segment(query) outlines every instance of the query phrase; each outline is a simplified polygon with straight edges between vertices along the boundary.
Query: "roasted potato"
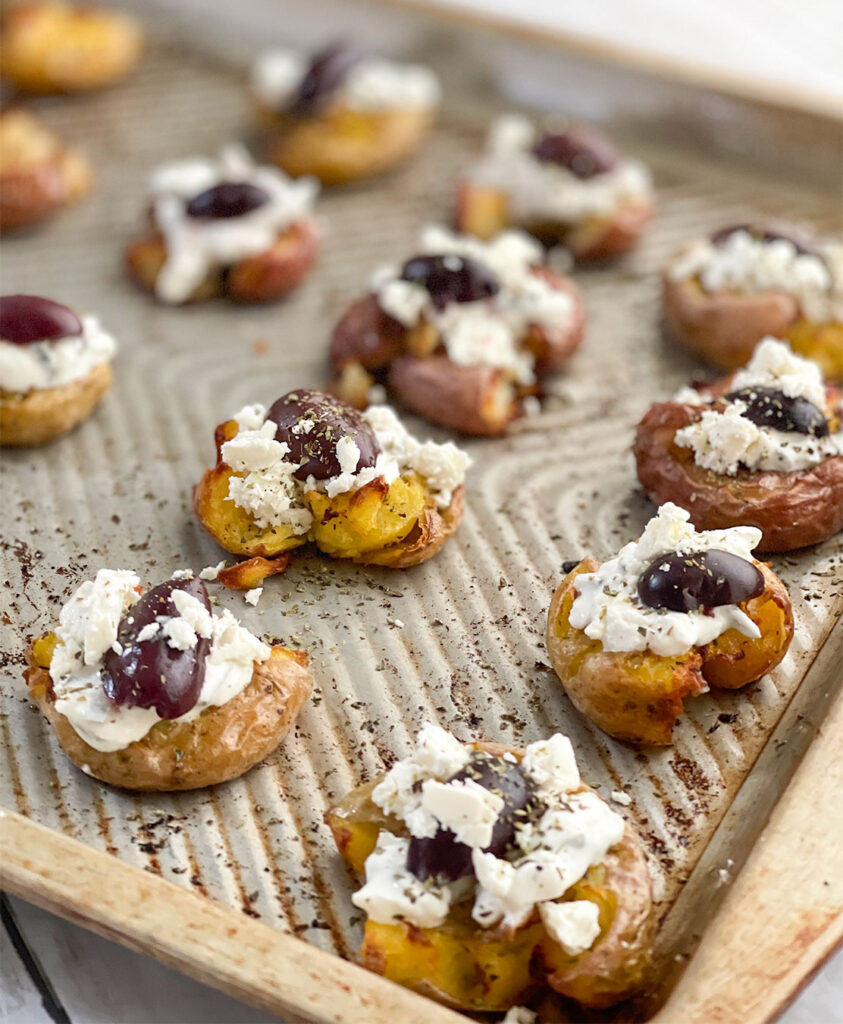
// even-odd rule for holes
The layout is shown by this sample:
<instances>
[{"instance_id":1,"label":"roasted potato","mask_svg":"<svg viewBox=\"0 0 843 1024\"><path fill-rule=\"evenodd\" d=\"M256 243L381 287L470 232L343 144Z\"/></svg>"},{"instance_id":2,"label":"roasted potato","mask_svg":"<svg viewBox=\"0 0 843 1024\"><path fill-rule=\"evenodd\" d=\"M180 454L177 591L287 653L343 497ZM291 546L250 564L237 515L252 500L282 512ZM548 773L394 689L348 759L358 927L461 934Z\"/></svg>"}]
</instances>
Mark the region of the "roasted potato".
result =
<instances>
[{"instance_id":1,"label":"roasted potato","mask_svg":"<svg viewBox=\"0 0 843 1024\"><path fill-rule=\"evenodd\" d=\"M0 391L0 447L32 447L42 445L69 432L89 417L112 383L112 370L106 362L96 366L84 377L61 386L34 390L21 394Z\"/></svg>"},{"instance_id":2,"label":"roasted potato","mask_svg":"<svg viewBox=\"0 0 843 1024\"><path fill-rule=\"evenodd\" d=\"M621 842L565 894L565 899L588 900L598 905L601 931L592 948L577 956L569 956L547 933L537 913L516 931L498 926L484 930L472 920L466 902L454 906L447 920L440 928L421 928L407 924L385 924L367 920L361 954L363 964L377 973L453 1007L476 1012L501 1011L528 998L543 983L589 1007L606 1007L643 987L650 958L653 928L651 883L643 851L635 833L628 827ZM403 822L385 815L370 798L378 779L353 790L325 816L339 851L357 874L363 875L365 860L374 849L380 829L406 835ZM474 745L500 755L508 749L494 744ZM510 750L519 760L523 752Z\"/></svg>"},{"instance_id":3,"label":"roasted potato","mask_svg":"<svg viewBox=\"0 0 843 1024\"><path fill-rule=\"evenodd\" d=\"M379 112L359 112L335 106L315 116L300 118L271 112L263 108L259 110L261 121L269 132L267 158L293 177L313 175L328 185L342 184L374 176L390 169L403 161L416 151L432 125L435 115L433 110L420 108Z\"/></svg>"},{"instance_id":4,"label":"roasted potato","mask_svg":"<svg viewBox=\"0 0 843 1024\"><path fill-rule=\"evenodd\" d=\"M4 16L0 38L0 74L22 92L37 94L87 91L108 85L126 76L136 64L142 51L143 37L138 21L124 13L49 0L45 2L22 3L12 6Z\"/></svg>"},{"instance_id":5,"label":"roasted potato","mask_svg":"<svg viewBox=\"0 0 843 1024\"><path fill-rule=\"evenodd\" d=\"M500 436L522 412L522 398L536 389L520 389L504 371L489 366L460 366L453 363L441 347L438 333L434 325L424 322L410 330L383 311L372 293L354 303L334 328L330 351L331 365L338 375L329 389L357 407L365 407L367 390L376 379L373 374L385 374L386 385L407 408L436 424L472 436ZM554 329L530 324L522 345L535 356L535 371L539 379L559 369L571 357L582 341L585 319L585 308L578 288L568 279L545 267L534 267L533 272L573 299L573 311L570 326Z\"/></svg>"},{"instance_id":6,"label":"roasted potato","mask_svg":"<svg viewBox=\"0 0 843 1024\"><path fill-rule=\"evenodd\" d=\"M630 202L605 216L591 217L579 224L571 225L556 223L518 223L511 214L509 201L505 191L464 180L458 187L455 220L458 231L488 240L509 227L519 227L546 243L565 246L576 259L584 262L605 259L622 255L634 247L655 212L652 203L643 201Z\"/></svg>"},{"instance_id":7,"label":"roasted potato","mask_svg":"<svg viewBox=\"0 0 843 1024\"><path fill-rule=\"evenodd\" d=\"M574 580L578 574L596 571L600 563L587 557L568 573L552 597L548 619L546 643L550 661L573 704L605 732L629 743L659 746L671 744L674 725L682 713L684 699L706 692L711 687L737 689L759 678L782 660L793 636L793 613L786 587L764 563L755 563L765 578L765 592L740 606L758 626L762 636L753 640L733 629L724 632L716 641L675 657L660 656L650 651L606 652L601 643L570 625L569 616L575 596Z\"/></svg>"},{"instance_id":8,"label":"roasted potato","mask_svg":"<svg viewBox=\"0 0 843 1024\"><path fill-rule=\"evenodd\" d=\"M224 295L235 302L258 303L276 300L300 284L316 263L318 245L316 233L312 224L301 220L279 235L273 247L258 255L246 258L229 267L213 271L195 291L188 301L196 303ZM144 290L154 293L158 276L167 258L165 241L159 233L148 238L129 244L124 258L129 273Z\"/></svg>"},{"instance_id":9,"label":"roasted potato","mask_svg":"<svg viewBox=\"0 0 843 1024\"><path fill-rule=\"evenodd\" d=\"M286 559L280 564L277 558L310 541L326 554L360 563L395 568L408 568L432 558L455 531L462 517L463 488L455 490L448 509L440 510L421 477L412 472L396 479L388 487L380 477L353 492L342 493L332 498L319 491L305 491L304 502L313 515L313 524L307 534L297 536L289 526L259 528L250 516L227 497L232 470L222 461L221 445L237 433L237 422L232 420L220 425L216 432L218 464L205 473L194 491L194 510L201 524L221 546L235 554L250 556L252 573L228 573L224 581L231 587L255 587L265 577L286 568Z\"/></svg>"},{"instance_id":10,"label":"roasted potato","mask_svg":"<svg viewBox=\"0 0 843 1024\"><path fill-rule=\"evenodd\" d=\"M766 336L787 339L795 353L817 361L829 381L843 381L843 323L816 324L803 318L797 298L782 291L743 293L733 291L705 292L697 279L675 281L666 273L663 278L663 308L666 325L681 343L706 361L727 370L737 369L749 361L758 342Z\"/></svg>"},{"instance_id":11,"label":"roasted potato","mask_svg":"<svg viewBox=\"0 0 843 1024\"><path fill-rule=\"evenodd\" d=\"M58 209L79 199L90 190L93 178L91 166L83 154L66 146L31 114L21 109L9 109L0 114L0 231L26 227L42 221Z\"/></svg>"},{"instance_id":12,"label":"roasted potato","mask_svg":"<svg viewBox=\"0 0 843 1024\"><path fill-rule=\"evenodd\" d=\"M49 666L56 640L55 634L47 634L33 643L25 676L29 692L54 729L60 745L71 760L87 774L109 784L137 791L170 791L202 788L238 777L270 754L287 734L313 687L306 654L275 645L268 660L255 665L251 682L240 693L222 706L208 708L192 721L161 720L143 738L114 753L95 750L80 737L66 717L56 710Z\"/></svg>"},{"instance_id":13,"label":"roasted potato","mask_svg":"<svg viewBox=\"0 0 843 1024\"><path fill-rule=\"evenodd\" d=\"M755 526L763 532L760 550L767 552L789 551L820 542L843 529L843 456L831 456L812 468L785 472L739 470L734 476L722 475L696 465L692 449L680 447L675 441L676 432L696 421L702 413L701 407L674 402L654 404L638 425L634 448L639 481L657 504L672 501L687 509L696 529L716 529L739 525Z\"/></svg>"}]
</instances>

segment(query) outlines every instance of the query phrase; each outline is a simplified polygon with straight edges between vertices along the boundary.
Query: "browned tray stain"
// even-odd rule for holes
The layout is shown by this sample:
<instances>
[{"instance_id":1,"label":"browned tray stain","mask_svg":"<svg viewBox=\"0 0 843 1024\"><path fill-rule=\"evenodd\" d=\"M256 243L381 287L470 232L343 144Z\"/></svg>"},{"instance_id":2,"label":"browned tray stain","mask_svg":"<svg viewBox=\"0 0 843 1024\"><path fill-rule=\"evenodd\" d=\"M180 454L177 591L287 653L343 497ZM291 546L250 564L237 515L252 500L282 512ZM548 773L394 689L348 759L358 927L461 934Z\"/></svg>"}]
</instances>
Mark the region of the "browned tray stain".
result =
<instances>
[{"instance_id":1,"label":"browned tray stain","mask_svg":"<svg viewBox=\"0 0 843 1024\"><path fill-rule=\"evenodd\" d=\"M217 593L255 632L310 649L317 693L282 749L247 777L209 792L141 797L109 790L69 766L24 694L21 640L49 627L76 584L103 566L134 568L152 583L179 567L215 564L222 555L191 517L190 488L213 458L212 427L241 405L324 379L323 350L332 324L381 261L409 254L420 225L449 216L449 182L477 148L483 129L477 117L448 115L416 163L380 182L335 192L321 202L325 245L319 269L297 295L274 307L238 310L221 303L183 310L162 309L134 290L121 273L121 248L141 227L145 177L157 161L213 149L243 133L248 107L235 76L211 62L159 47L149 54L142 73L125 87L77 103L39 102L47 121L91 151L101 175L95 196L42 231L6 243L5 289L44 293L99 314L120 340L115 390L89 424L48 449L4 454L4 618L2 743L1 805L332 952L354 958L362 925L350 902L352 880L334 850L321 816L328 803L405 752L420 723L433 718L462 736L525 744L558 729L571 735L586 780L605 794L622 787L633 799L624 812L645 837L663 916L662 953L668 959L688 953L713 913L722 892L710 879L731 860L738 869L841 680L832 669L799 687L843 607L843 555L839 541L773 562L794 596L798 630L790 653L773 675L741 693L708 695L690 704L671 749L645 754L608 739L573 712L548 665L542 642L547 605L564 560L589 551L602 558L639 533L653 509L636 485L629 447L634 424L649 402L674 390L698 367L660 337L657 273L667 254L688 235L759 212L801 217L835 228L836 204L810 190L763 180L715 161L641 147L655 174L661 212L638 252L618 266L578 272L590 313L587 337L548 411L501 441L468 443L473 458L465 520L455 540L433 561L411 572L388 574L304 557L285 577L270 580L257 610L232 593ZM744 800L739 820L714 834L761 755L764 800Z\"/></svg>"}]
</instances>

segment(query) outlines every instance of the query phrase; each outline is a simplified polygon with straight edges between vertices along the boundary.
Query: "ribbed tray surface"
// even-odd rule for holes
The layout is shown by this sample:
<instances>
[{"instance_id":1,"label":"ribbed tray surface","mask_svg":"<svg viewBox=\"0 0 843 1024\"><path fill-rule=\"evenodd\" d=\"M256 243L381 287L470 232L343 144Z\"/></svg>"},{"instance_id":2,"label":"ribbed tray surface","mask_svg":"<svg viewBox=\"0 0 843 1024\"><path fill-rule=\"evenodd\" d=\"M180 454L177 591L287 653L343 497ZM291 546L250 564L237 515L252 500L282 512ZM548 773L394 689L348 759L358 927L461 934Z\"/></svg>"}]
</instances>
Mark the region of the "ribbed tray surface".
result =
<instances>
[{"instance_id":1,"label":"ribbed tray surface","mask_svg":"<svg viewBox=\"0 0 843 1024\"><path fill-rule=\"evenodd\" d=\"M240 81L231 72L180 51L156 48L131 83L91 98L39 102L47 121L94 156L100 178L93 197L43 229L5 243L3 290L42 293L99 315L120 341L115 388L93 419L71 436L42 450L3 454L4 616L1 802L44 823L345 956L355 955L361 926L350 902L352 881L336 854L321 815L332 800L404 753L422 721L436 720L458 734L521 745L560 729L572 737L586 780L605 794L623 787L633 799L626 813L645 837L664 910L674 900L843 607L840 543L773 561L795 600L797 631L791 651L776 673L743 692L708 695L690 702L671 749L645 755L607 739L572 710L548 664L542 641L548 601L566 559L588 552L604 558L637 534L653 510L637 485L629 451L634 424L649 403L682 384L697 367L660 338L657 273L667 254L690 234L759 213L804 217L827 229L836 225L834 205L812 194L667 151L647 152L658 184L660 214L638 252L619 266L576 273L590 310L586 344L561 380L561 399L506 440L468 443L475 464L468 480L466 517L456 537L432 563L402 574L351 567L313 557L297 558L288 575L270 580L257 610L220 587L215 592L255 632L309 649L318 689L280 751L246 777L208 792L137 797L103 787L69 765L25 692L21 676L24 640L52 626L71 589L102 566L132 568L153 583L180 567L213 565L223 556L191 515L190 489L213 458L212 427L247 401L270 401L290 388L324 380L323 355L331 325L381 261L411 255L419 226L448 216L453 177L479 145L481 125L447 118L414 164L382 182L335 192L320 202L325 244L318 271L291 300L266 308L235 308L220 302L183 310L158 307L123 277L122 249L141 230L146 174L160 160L213 150L244 133L249 110ZM443 437L415 420L418 432Z\"/></svg>"}]
</instances>

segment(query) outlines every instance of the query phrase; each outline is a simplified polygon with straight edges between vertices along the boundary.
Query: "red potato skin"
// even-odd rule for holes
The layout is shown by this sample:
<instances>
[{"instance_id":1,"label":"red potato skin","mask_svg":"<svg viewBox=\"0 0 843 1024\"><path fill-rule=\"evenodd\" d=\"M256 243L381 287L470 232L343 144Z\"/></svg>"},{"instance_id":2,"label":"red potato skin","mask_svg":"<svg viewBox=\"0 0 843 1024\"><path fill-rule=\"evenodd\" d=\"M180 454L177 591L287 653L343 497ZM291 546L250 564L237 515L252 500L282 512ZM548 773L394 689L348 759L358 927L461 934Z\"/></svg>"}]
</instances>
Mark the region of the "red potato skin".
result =
<instances>
[{"instance_id":1,"label":"red potato skin","mask_svg":"<svg viewBox=\"0 0 843 1024\"><path fill-rule=\"evenodd\" d=\"M351 363L357 362L366 370L383 370L402 353L406 330L403 325L386 313L380 306L374 294L368 294L354 302L335 327L332 335L329 356L331 364L335 370L340 371Z\"/></svg>"},{"instance_id":2,"label":"red potato skin","mask_svg":"<svg viewBox=\"0 0 843 1024\"><path fill-rule=\"evenodd\" d=\"M581 345L584 333L586 313L581 291L575 283L568 278L546 267L538 267L532 272L549 283L557 290L567 293L573 301L572 323L566 328L550 328L531 324L525 344L536 356L536 371L539 378L560 369Z\"/></svg>"},{"instance_id":3,"label":"red potato skin","mask_svg":"<svg viewBox=\"0 0 843 1024\"><path fill-rule=\"evenodd\" d=\"M800 317L799 304L793 296L777 291L741 294L733 292L706 293L695 280L674 281L665 273L662 284L664 319L671 331L683 345L708 362L727 370L734 370L748 362L758 342L766 336L785 337Z\"/></svg>"},{"instance_id":4,"label":"red potato skin","mask_svg":"<svg viewBox=\"0 0 843 1024\"><path fill-rule=\"evenodd\" d=\"M653 405L638 425L634 447L638 477L651 499L659 505L670 500L689 510L692 524L699 530L721 529L743 524L758 527L763 535L759 549L765 552L785 552L819 543L843 529L843 456L833 456L811 469L788 472L740 472L734 476L725 476L697 466L690 449L680 447L673 441L677 431L698 420L703 410L699 407L672 402ZM829 388L830 397L839 401L839 391Z\"/></svg>"},{"instance_id":5,"label":"red potato skin","mask_svg":"<svg viewBox=\"0 0 843 1024\"><path fill-rule=\"evenodd\" d=\"M647 225L655 214L655 207L651 202L643 201L623 206L606 218L594 218L565 233L563 243L578 261L585 262L611 259L624 255L636 246Z\"/></svg>"}]
</instances>

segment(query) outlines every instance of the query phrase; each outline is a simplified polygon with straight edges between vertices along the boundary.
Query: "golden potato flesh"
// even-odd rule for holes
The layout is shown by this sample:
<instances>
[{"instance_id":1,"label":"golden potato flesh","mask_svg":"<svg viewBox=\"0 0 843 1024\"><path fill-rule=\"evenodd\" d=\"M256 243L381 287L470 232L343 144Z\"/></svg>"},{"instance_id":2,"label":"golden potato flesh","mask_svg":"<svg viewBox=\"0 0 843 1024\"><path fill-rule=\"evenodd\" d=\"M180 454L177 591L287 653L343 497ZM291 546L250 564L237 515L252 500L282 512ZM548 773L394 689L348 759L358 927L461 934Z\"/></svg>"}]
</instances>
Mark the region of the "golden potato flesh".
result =
<instances>
[{"instance_id":1,"label":"golden potato flesh","mask_svg":"<svg viewBox=\"0 0 843 1024\"><path fill-rule=\"evenodd\" d=\"M650 957L653 925L651 884L644 853L636 836L628 827L621 842L564 895L563 900L588 900L598 905L600 933L590 949L576 956L569 955L547 933L537 914L515 931L497 926L486 930L472 920L468 901L457 904L439 928L420 928L407 923L366 922L361 958L365 966L396 982L458 1008L475 1011L501 1011L522 1001L544 983L588 1006L608 1006L642 987ZM360 877L382 829L398 835L407 835L404 823L383 813L370 796L379 779L357 787L327 813L326 819L341 855ZM489 744L476 745L498 756L507 751L519 759L523 752Z\"/></svg>"},{"instance_id":2,"label":"golden potato flesh","mask_svg":"<svg viewBox=\"0 0 843 1024\"><path fill-rule=\"evenodd\" d=\"M588 557L569 573L554 593L550 607L546 640L551 663L573 704L608 734L627 742L650 745L670 745L673 727L682 713L684 698L704 693L709 687L738 688L752 682L777 665L786 652L793 634L792 608L784 585L766 565L755 563L766 579L764 593L741 605L763 634L756 640L731 629L711 643L675 657L657 655L651 651L607 652L598 641L570 625L569 616L575 596L574 582L577 574L596 571L600 564Z\"/></svg>"}]
</instances>

